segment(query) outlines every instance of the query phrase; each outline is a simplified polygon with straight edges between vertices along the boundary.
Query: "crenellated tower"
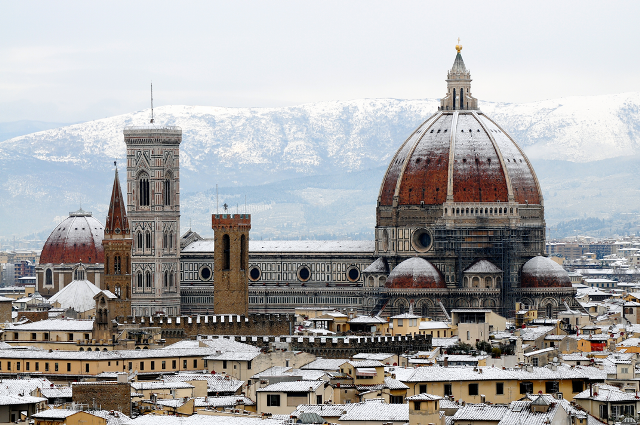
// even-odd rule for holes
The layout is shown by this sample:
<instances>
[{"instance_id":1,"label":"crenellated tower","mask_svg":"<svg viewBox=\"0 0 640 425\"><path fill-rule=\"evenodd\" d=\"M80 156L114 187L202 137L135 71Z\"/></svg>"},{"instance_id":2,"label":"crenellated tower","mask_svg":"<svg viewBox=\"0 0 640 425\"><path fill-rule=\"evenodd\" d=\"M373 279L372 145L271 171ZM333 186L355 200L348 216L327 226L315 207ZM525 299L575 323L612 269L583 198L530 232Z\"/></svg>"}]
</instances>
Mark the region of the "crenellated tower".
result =
<instances>
[{"instance_id":1,"label":"crenellated tower","mask_svg":"<svg viewBox=\"0 0 640 425\"><path fill-rule=\"evenodd\" d=\"M214 214L212 218L212 227L214 231L214 314L229 314L248 315L248 292L249 232L251 228L251 214Z\"/></svg>"}]
</instances>

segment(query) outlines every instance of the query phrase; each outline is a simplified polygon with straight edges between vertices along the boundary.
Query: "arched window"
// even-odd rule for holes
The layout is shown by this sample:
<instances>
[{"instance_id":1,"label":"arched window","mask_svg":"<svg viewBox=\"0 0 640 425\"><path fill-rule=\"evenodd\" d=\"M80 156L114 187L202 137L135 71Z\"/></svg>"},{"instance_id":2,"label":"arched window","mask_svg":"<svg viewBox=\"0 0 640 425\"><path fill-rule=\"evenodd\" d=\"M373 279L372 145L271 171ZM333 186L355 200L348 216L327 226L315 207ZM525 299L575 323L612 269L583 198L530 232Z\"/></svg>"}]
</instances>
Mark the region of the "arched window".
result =
<instances>
[{"instance_id":1,"label":"arched window","mask_svg":"<svg viewBox=\"0 0 640 425\"><path fill-rule=\"evenodd\" d=\"M143 285L143 276L142 272L139 272L137 275L137 284L138 288L142 289Z\"/></svg>"},{"instance_id":2,"label":"arched window","mask_svg":"<svg viewBox=\"0 0 640 425\"><path fill-rule=\"evenodd\" d=\"M152 246L151 239L151 234L148 230L145 234L145 249L150 250L151 250Z\"/></svg>"},{"instance_id":3,"label":"arched window","mask_svg":"<svg viewBox=\"0 0 640 425\"><path fill-rule=\"evenodd\" d=\"M464 109L464 89L462 88L460 88L460 108L461 110Z\"/></svg>"},{"instance_id":4,"label":"arched window","mask_svg":"<svg viewBox=\"0 0 640 425\"><path fill-rule=\"evenodd\" d=\"M223 235L223 269L225 270L229 270L230 268L230 238L228 234Z\"/></svg>"},{"instance_id":5,"label":"arched window","mask_svg":"<svg viewBox=\"0 0 640 425\"><path fill-rule=\"evenodd\" d=\"M245 270L246 268L246 262L245 258L246 250L246 239L245 235L241 235L241 249L240 258L241 270Z\"/></svg>"},{"instance_id":6,"label":"arched window","mask_svg":"<svg viewBox=\"0 0 640 425\"><path fill-rule=\"evenodd\" d=\"M168 173L167 174L164 181L163 194L163 203L166 207L167 206L171 205L171 175L172 174Z\"/></svg>"},{"instance_id":7,"label":"arched window","mask_svg":"<svg viewBox=\"0 0 640 425\"><path fill-rule=\"evenodd\" d=\"M119 285L115 287L114 292L115 290L115 295L119 298L121 298L121 288Z\"/></svg>"},{"instance_id":8,"label":"arched window","mask_svg":"<svg viewBox=\"0 0 640 425\"><path fill-rule=\"evenodd\" d=\"M149 178L149 176L145 173L141 173L139 176L139 206L149 206L150 204Z\"/></svg>"},{"instance_id":9,"label":"arched window","mask_svg":"<svg viewBox=\"0 0 640 425\"><path fill-rule=\"evenodd\" d=\"M45 273L45 285L53 285L53 274L51 269L47 269Z\"/></svg>"},{"instance_id":10,"label":"arched window","mask_svg":"<svg viewBox=\"0 0 640 425\"><path fill-rule=\"evenodd\" d=\"M428 304L424 303L421 307L421 316L424 317L429 317L429 309Z\"/></svg>"},{"instance_id":11,"label":"arched window","mask_svg":"<svg viewBox=\"0 0 640 425\"><path fill-rule=\"evenodd\" d=\"M173 233L171 232L169 232L168 237L168 246L169 250L172 250L173 248Z\"/></svg>"},{"instance_id":12,"label":"arched window","mask_svg":"<svg viewBox=\"0 0 640 425\"><path fill-rule=\"evenodd\" d=\"M165 271L164 273L163 280L163 284L165 288L168 286L168 271Z\"/></svg>"},{"instance_id":13,"label":"arched window","mask_svg":"<svg viewBox=\"0 0 640 425\"><path fill-rule=\"evenodd\" d=\"M453 92L453 108L451 109L455 110L456 108L456 90L454 87Z\"/></svg>"},{"instance_id":14,"label":"arched window","mask_svg":"<svg viewBox=\"0 0 640 425\"><path fill-rule=\"evenodd\" d=\"M166 232L164 232L163 235L163 249L169 248L168 247L168 240L167 242L168 236Z\"/></svg>"},{"instance_id":15,"label":"arched window","mask_svg":"<svg viewBox=\"0 0 640 425\"><path fill-rule=\"evenodd\" d=\"M171 272L169 276L169 286L170 288L174 286L174 279L175 273L173 272Z\"/></svg>"},{"instance_id":16,"label":"arched window","mask_svg":"<svg viewBox=\"0 0 640 425\"><path fill-rule=\"evenodd\" d=\"M553 305L550 303L546 305L546 317L548 318L552 318L553 314Z\"/></svg>"},{"instance_id":17,"label":"arched window","mask_svg":"<svg viewBox=\"0 0 640 425\"><path fill-rule=\"evenodd\" d=\"M74 280L85 280L85 272L83 268L77 268L74 273Z\"/></svg>"},{"instance_id":18,"label":"arched window","mask_svg":"<svg viewBox=\"0 0 640 425\"><path fill-rule=\"evenodd\" d=\"M124 269L125 274L130 274L130 258L128 254L125 257L125 264Z\"/></svg>"},{"instance_id":19,"label":"arched window","mask_svg":"<svg viewBox=\"0 0 640 425\"><path fill-rule=\"evenodd\" d=\"M143 237L142 232L138 231L137 234L137 244L136 248L139 250L143 250L144 248L143 241Z\"/></svg>"},{"instance_id":20,"label":"arched window","mask_svg":"<svg viewBox=\"0 0 640 425\"><path fill-rule=\"evenodd\" d=\"M114 274L118 275L121 274L121 257L118 255L117 254L114 258Z\"/></svg>"},{"instance_id":21,"label":"arched window","mask_svg":"<svg viewBox=\"0 0 640 425\"><path fill-rule=\"evenodd\" d=\"M485 287L488 288L492 288L493 286L493 281L491 277L485 277Z\"/></svg>"},{"instance_id":22,"label":"arched window","mask_svg":"<svg viewBox=\"0 0 640 425\"><path fill-rule=\"evenodd\" d=\"M147 270L145 277L146 288L151 288L152 286L152 276L150 272L148 271Z\"/></svg>"}]
</instances>

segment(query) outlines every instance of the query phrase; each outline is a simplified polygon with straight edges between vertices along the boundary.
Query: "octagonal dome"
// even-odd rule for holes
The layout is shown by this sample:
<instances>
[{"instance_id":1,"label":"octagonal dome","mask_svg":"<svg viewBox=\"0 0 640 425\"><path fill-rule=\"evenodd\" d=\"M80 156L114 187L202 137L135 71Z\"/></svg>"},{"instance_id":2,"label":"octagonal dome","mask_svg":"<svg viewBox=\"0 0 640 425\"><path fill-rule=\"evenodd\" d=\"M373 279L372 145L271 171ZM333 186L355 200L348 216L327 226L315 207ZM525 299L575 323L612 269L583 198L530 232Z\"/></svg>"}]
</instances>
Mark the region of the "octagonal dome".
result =
<instances>
[{"instance_id":1,"label":"octagonal dome","mask_svg":"<svg viewBox=\"0 0 640 425\"><path fill-rule=\"evenodd\" d=\"M521 287L526 288L530 288L567 287L572 287L568 273L559 264L547 257L540 256L536 256L525 263L522 268L521 275Z\"/></svg>"},{"instance_id":2,"label":"octagonal dome","mask_svg":"<svg viewBox=\"0 0 640 425\"><path fill-rule=\"evenodd\" d=\"M396 196L398 205L442 205L450 194L453 202L508 202L512 200L521 204L542 204L542 197L535 173L525 154L507 133L492 120L479 111L466 111L454 112L440 111L417 128L396 153L388 168L382 183L379 196L381 206L391 206Z\"/></svg>"},{"instance_id":3,"label":"octagonal dome","mask_svg":"<svg viewBox=\"0 0 640 425\"><path fill-rule=\"evenodd\" d=\"M448 72L447 84L448 88L447 95L442 99L439 111L419 126L399 148L388 167L379 192L379 206L442 205L445 201L478 203L515 202L521 204L542 204L542 194L534 171L525 154L511 137L493 120L477 109L477 101L471 94L471 78L458 51L453 68Z\"/></svg>"},{"instance_id":4,"label":"octagonal dome","mask_svg":"<svg viewBox=\"0 0 640 425\"><path fill-rule=\"evenodd\" d=\"M98 220L94 218L90 212L86 212L81 209L79 211L73 212L55 228L48 238L42 250L40 258L40 264L70 264L82 262L85 263L104 263L104 253L102 243L104 236L104 227Z\"/></svg>"},{"instance_id":5,"label":"octagonal dome","mask_svg":"<svg viewBox=\"0 0 640 425\"><path fill-rule=\"evenodd\" d=\"M446 285L439 271L428 261L419 257L412 257L402 262L396 266L390 274L385 284L386 288L400 289L419 288L446 288Z\"/></svg>"}]
</instances>

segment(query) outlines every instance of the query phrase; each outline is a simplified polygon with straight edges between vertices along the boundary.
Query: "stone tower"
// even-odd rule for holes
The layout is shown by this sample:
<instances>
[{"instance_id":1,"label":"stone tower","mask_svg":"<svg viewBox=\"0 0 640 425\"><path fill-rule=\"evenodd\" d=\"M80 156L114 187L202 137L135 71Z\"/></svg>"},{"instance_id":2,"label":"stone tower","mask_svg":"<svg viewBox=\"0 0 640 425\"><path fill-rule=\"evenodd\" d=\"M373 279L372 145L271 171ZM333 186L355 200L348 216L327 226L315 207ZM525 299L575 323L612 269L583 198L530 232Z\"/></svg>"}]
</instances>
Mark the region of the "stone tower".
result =
<instances>
[{"instance_id":1,"label":"stone tower","mask_svg":"<svg viewBox=\"0 0 640 425\"><path fill-rule=\"evenodd\" d=\"M214 214L212 218L212 227L214 234L214 314L229 314L248 315L248 267L249 255L248 251L249 233L251 226L251 216L247 214Z\"/></svg>"},{"instance_id":2,"label":"stone tower","mask_svg":"<svg viewBox=\"0 0 640 425\"><path fill-rule=\"evenodd\" d=\"M159 313L172 316L180 314L179 250L179 221L180 217L179 180L179 148L182 138L182 129L175 126L158 126L152 123L150 125L126 127L124 131L124 137L127 149L127 207L133 240L132 271L133 276L132 293L132 311L134 315L153 315Z\"/></svg>"},{"instance_id":3,"label":"stone tower","mask_svg":"<svg viewBox=\"0 0 640 425\"><path fill-rule=\"evenodd\" d=\"M439 109L444 111L463 110L478 110L477 99L471 96L471 82L470 71L466 69L464 62L461 55L462 45L456 45L457 54L452 67L447 76L447 95L441 101L441 105Z\"/></svg>"},{"instance_id":4,"label":"stone tower","mask_svg":"<svg viewBox=\"0 0 640 425\"><path fill-rule=\"evenodd\" d=\"M110 322L118 316L127 316L131 314L131 258L133 241L125 207L125 202L120 186L117 167L116 169L114 181L108 214L104 231L103 245L104 255L104 279L103 290L94 297L96 301L96 315L95 326L98 334L96 339L110 339Z\"/></svg>"}]
</instances>

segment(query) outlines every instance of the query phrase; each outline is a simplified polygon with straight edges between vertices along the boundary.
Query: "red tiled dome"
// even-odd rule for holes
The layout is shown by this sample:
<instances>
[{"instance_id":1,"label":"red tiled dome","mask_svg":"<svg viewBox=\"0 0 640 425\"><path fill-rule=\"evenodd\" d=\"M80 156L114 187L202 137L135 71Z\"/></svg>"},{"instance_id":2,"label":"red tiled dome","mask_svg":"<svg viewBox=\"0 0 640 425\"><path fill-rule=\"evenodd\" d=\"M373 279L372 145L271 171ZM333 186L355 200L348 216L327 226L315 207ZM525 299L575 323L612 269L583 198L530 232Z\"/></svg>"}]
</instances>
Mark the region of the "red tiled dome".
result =
<instances>
[{"instance_id":1,"label":"red tiled dome","mask_svg":"<svg viewBox=\"0 0 640 425\"><path fill-rule=\"evenodd\" d=\"M532 288L565 287L572 287L568 273L558 264L549 258L541 256L536 256L525 263L522 268L521 275L521 287L526 288Z\"/></svg>"},{"instance_id":2,"label":"red tiled dome","mask_svg":"<svg viewBox=\"0 0 640 425\"><path fill-rule=\"evenodd\" d=\"M396 266L390 274L385 284L385 287L398 289L409 288L447 288L440 273L431 263L424 259L419 257L412 257L402 262Z\"/></svg>"},{"instance_id":3,"label":"red tiled dome","mask_svg":"<svg viewBox=\"0 0 640 425\"><path fill-rule=\"evenodd\" d=\"M504 130L482 112L475 110L462 110L458 112L440 111L419 126L397 151L388 168L382 183L379 196L381 206L391 206L395 196L398 200L398 205L439 205L445 203L449 189L454 202L508 202L510 193L514 201L523 204L541 204L542 198L534 171L525 154ZM452 180L449 187L449 176Z\"/></svg>"},{"instance_id":4,"label":"red tiled dome","mask_svg":"<svg viewBox=\"0 0 640 425\"><path fill-rule=\"evenodd\" d=\"M80 210L71 214L54 229L44 245L40 258L40 264L65 264L82 262L87 264L92 263L104 263L104 255L102 243L104 235L104 227L99 221L92 217L91 213Z\"/></svg>"}]
</instances>

